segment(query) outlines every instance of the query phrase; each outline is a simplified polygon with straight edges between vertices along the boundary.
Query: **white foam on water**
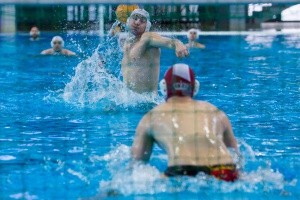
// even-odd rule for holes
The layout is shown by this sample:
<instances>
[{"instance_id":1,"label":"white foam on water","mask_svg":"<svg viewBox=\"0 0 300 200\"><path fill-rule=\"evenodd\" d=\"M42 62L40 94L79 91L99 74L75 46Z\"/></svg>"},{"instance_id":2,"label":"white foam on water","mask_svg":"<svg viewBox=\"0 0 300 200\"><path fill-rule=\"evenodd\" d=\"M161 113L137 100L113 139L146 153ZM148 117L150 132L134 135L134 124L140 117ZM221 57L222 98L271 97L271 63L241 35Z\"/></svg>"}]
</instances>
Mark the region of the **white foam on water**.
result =
<instances>
[{"instance_id":1,"label":"white foam on water","mask_svg":"<svg viewBox=\"0 0 300 200\"><path fill-rule=\"evenodd\" d=\"M199 191L205 191L211 193L225 194L238 192L260 194L264 192L285 192L284 187L287 185L295 185L296 179L289 183L284 180L284 176L279 171L275 171L269 166L260 166L252 171L248 172L244 172L242 168L240 171L240 179L234 182L227 182L218 180L212 176L201 173L194 177L183 176L172 178L161 178L161 172L156 167L150 164L146 164L138 163L130 164L130 149L132 148L125 145L121 145L102 156L95 156L91 158L91 162L106 162L106 167L110 174L110 180L101 180L99 184L99 191L103 196L108 191L113 191L117 194L123 196L148 194L169 193L188 191L194 193L199 193ZM251 156L249 157L245 157L244 163L252 162ZM249 149L242 148L243 150L242 154L246 154L249 153Z\"/></svg>"},{"instance_id":2,"label":"white foam on water","mask_svg":"<svg viewBox=\"0 0 300 200\"><path fill-rule=\"evenodd\" d=\"M138 94L128 89L125 84L121 81L119 76L116 76L120 70L120 66L109 66L109 64L116 63L121 63L119 62L112 62L114 59L120 59L120 55L119 49L114 49L108 48L103 54L103 51L99 53L99 49L103 46L101 43L91 56L77 65L75 69L75 73L70 82L66 84L63 92L62 97L65 102L83 106L101 106L105 109L113 107L134 107L142 103L151 103L158 104L163 101L163 98L153 93L147 94ZM118 57L116 58L116 50ZM106 60L106 64L102 63Z\"/></svg>"},{"instance_id":3,"label":"white foam on water","mask_svg":"<svg viewBox=\"0 0 300 200\"><path fill-rule=\"evenodd\" d=\"M10 195L10 198L15 199L30 200L39 199L38 197L34 195L31 195L27 192L23 192L25 193L19 193Z\"/></svg>"},{"instance_id":4,"label":"white foam on water","mask_svg":"<svg viewBox=\"0 0 300 200\"><path fill-rule=\"evenodd\" d=\"M1 162L2 161L15 160L16 158L16 157L9 155L1 155L0 158Z\"/></svg>"}]
</instances>

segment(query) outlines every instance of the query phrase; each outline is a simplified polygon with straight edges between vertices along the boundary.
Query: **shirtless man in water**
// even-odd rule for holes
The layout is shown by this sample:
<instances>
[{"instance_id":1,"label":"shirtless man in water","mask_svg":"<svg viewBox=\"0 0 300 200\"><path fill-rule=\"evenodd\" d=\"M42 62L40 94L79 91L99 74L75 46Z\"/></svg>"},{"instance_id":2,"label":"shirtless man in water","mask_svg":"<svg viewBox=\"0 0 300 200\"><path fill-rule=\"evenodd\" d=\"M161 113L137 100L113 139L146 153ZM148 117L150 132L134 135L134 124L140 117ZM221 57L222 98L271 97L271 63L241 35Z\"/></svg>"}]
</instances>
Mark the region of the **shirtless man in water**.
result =
<instances>
[{"instance_id":1,"label":"shirtless man in water","mask_svg":"<svg viewBox=\"0 0 300 200\"><path fill-rule=\"evenodd\" d=\"M42 51L41 54L46 55L76 55L75 53L67 49L63 49L64 45L64 40L59 36L55 36L52 38L51 45L52 48Z\"/></svg>"},{"instance_id":2,"label":"shirtless man in water","mask_svg":"<svg viewBox=\"0 0 300 200\"><path fill-rule=\"evenodd\" d=\"M149 14L146 10L142 9L135 9L127 20L127 25L131 34L124 44L124 55L122 61L122 68L123 80L127 87L133 91L139 93L150 93L152 92L157 93L157 88L159 75L160 65L160 48L165 48L174 49L177 57L182 58L188 56L189 52L187 48L183 43L178 40L163 37L157 34L152 32L148 32L151 26Z\"/></svg>"},{"instance_id":3,"label":"shirtless man in water","mask_svg":"<svg viewBox=\"0 0 300 200\"><path fill-rule=\"evenodd\" d=\"M219 179L227 181L235 181L238 177L238 171L234 163L228 147L234 148L238 155L238 149L236 140L233 133L230 121L224 112L208 102L192 100L192 98L198 91L200 84L195 78L194 74L191 68L185 64L176 64L168 70L160 84L161 92L166 94L166 103L160 105L150 111L142 118L137 127L134 141L132 147L132 159L139 161L149 161L154 143L166 151L168 155L168 167L164 173L165 176L176 176L183 175L194 176L201 172L214 176Z\"/></svg>"}]
</instances>

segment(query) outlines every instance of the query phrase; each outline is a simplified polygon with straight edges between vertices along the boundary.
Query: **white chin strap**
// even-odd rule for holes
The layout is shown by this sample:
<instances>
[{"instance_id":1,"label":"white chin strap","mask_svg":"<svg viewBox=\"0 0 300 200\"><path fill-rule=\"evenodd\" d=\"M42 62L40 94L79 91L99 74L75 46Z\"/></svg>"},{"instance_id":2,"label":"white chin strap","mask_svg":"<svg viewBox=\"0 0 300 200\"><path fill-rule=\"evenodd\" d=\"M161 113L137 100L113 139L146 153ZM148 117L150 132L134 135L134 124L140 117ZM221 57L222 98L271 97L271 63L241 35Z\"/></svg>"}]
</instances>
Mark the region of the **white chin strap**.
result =
<instances>
[{"instance_id":1,"label":"white chin strap","mask_svg":"<svg viewBox=\"0 0 300 200\"><path fill-rule=\"evenodd\" d=\"M162 79L159 83L160 92L166 97L167 95L167 87L165 79ZM197 80L195 80L194 90L193 92L193 96L195 96L199 91L200 86L200 82Z\"/></svg>"}]
</instances>

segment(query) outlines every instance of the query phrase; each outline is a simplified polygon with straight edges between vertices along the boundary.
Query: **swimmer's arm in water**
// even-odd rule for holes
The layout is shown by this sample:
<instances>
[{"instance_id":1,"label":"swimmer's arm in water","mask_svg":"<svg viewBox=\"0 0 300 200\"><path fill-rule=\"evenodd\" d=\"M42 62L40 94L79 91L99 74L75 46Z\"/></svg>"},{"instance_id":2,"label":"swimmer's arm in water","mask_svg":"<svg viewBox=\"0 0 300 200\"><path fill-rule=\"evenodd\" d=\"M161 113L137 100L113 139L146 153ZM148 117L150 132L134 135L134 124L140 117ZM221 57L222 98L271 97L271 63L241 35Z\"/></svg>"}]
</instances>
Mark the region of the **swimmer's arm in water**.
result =
<instances>
[{"instance_id":1,"label":"swimmer's arm in water","mask_svg":"<svg viewBox=\"0 0 300 200\"><path fill-rule=\"evenodd\" d=\"M143 161L145 162L149 161L150 157L152 153L152 147L153 149L154 140L150 133L149 135L150 129L150 118L149 113L142 118L137 127L136 132L135 138L132 147L131 152L131 156L133 160L139 161Z\"/></svg>"},{"instance_id":2,"label":"swimmer's arm in water","mask_svg":"<svg viewBox=\"0 0 300 200\"><path fill-rule=\"evenodd\" d=\"M198 43L197 46L198 47L202 49L205 49L206 47L204 44Z\"/></svg>"},{"instance_id":3,"label":"swimmer's arm in water","mask_svg":"<svg viewBox=\"0 0 300 200\"><path fill-rule=\"evenodd\" d=\"M185 44L188 48L194 48L199 49L197 48L205 49L206 47L206 46L200 43L196 43L196 41L194 46L190 44L189 43Z\"/></svg>"},{"instance_id":4,"label":"swimmer's arm in water","mask_svg":"<svg viewBox=\"0 0 300 200\"><path fill-rule=\"evenodd\" d=\"M220 114L220 118L223 124L224 129L223 140L224 144L225 142L226 147L230 147L234 148L237 154L239 154L239 152L238 148L237 143L232 130L232 126L228 118L225 113L221 111L219 114Z\"/></svg>"},{"instance_id":5,"label":"swimmer's arm in water","mask_svg":"<svg viewBox=\"0 0 300 200\"><path fill-rule=\"evenodd\" d=\"M160 36L161 35L151 32L147 32L142 35L141 41L146 41L146 43L150 46L160 48L165 48L174 49L177 57L182 58L188 56L189 56L189 52L186 46L180 41L176 39L172 39Z\"/></svg>"}]
</instances>

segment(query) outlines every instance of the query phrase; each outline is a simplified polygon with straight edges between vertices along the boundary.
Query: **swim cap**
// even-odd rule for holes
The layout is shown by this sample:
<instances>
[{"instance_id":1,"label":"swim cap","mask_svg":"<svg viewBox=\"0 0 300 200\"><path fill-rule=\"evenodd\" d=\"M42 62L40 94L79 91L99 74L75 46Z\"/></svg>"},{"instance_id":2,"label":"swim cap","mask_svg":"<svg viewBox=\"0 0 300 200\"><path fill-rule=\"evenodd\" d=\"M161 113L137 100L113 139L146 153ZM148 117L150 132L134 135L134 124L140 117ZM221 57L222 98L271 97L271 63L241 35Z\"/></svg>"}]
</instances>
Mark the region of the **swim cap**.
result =
<instances>
[{"instance_id":1,"label":"swim cap","mask_svg":"<svg viewBox=\"0 0 300 200\"><path fill-rule=\"evenodd\" d=\"M196 29L193 28L189 30L188 29L187 36L189 39L189 34L192 32L196 32L196 38L200 37L199 36L199 31Z\"/></svg>"},{"instance_id":2,"label":"swim cap","mask_svg":"<svg viewBox=\"0 0 300 200\"><path fill-rule=\"evenodd\" d=\"M118 6L115 12L118 20L122 23L125 24L127 19L130 15L130 13L134 10L139 8L139 6L135 5L124 5L122 4Z\"/></svg>"},{"instance_id":3,"label":"swim cap","mask_svg":"<svg viewBox=\"0 0 300 200\"><path fill-rule=\"evenodd\" d=\"M163 81L162 79L159 84L161 93L165 95L166 99L166 100L173 96L188 96L192 97L198 93L200 85L199 81L195 80L195 76L193 71L188 65L181 63L174 65L166 71Z\"/></svg>"},{"instance_id":4,"label":"swim cap","mask_svg":"<svg viewBox=\"0 0 300 200\"><path fill-rule=\"evenodd\" d=\"M51 41L51 47L55 46L54 45L53 42L56 41L61 41L62 45L63 48L64 46L64 39L63 41L62 37L58 36L54 36Z\"/></svg>"},{"instance_id":5,"label":"swim cap","mask_svg":"<svg viewBox=\"0 0 300 200\"><path fill-rule=\"evenodd\" d=\"M129 27L129 21L131 17L135 14L139 14L143 16L147 19L147 24L145 30L145 32L148 32L149 31L151 27L150 16L148 12L146 10L142 9L135 9L131 14L129 18L127 20L127 27Z\"/></svg>"}]
</instances>

